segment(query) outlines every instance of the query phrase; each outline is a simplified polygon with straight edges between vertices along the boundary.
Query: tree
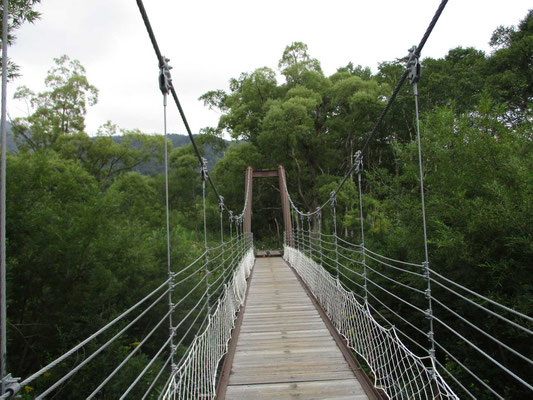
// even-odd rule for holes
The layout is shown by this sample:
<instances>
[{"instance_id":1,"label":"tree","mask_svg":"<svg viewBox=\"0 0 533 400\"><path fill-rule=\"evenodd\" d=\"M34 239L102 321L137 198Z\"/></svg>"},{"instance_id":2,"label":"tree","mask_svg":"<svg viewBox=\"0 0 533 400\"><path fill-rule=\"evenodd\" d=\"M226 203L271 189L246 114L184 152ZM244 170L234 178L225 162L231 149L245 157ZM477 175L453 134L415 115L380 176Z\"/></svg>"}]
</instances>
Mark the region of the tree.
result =
<instances>
[{"instance_id":1,"label":"tree","mask_svg":"<svg viewBox=\"0 0 533 400\"><path fill-rule=\"evenodd\" d=\"M278 63L278 67L286 79L289 87L297 84L304 85L305 75L312 73L323 75L320 64L318 60L310 57L308 53L308 46L301 42L293 42L285 48L282 57Z\"/></svg>"},{"instance_id":2,"label":"tree","mask_svg":"<svg viewBox=\"0 0 533 400\"><path fill-rule=\"evenodd\" d=\"M230 82L230 95L221 90L211 91L206 93L200 97L204 104L212 108L217 108L224 113L219 120L218 129L221 131L225 130L230 133L232 137L236 139L241 138L255 143L257 137L260 131L260 125L266 111L265 108L268 100L279 97L280 93L276 79L275 72L266 67L257 69L251 73L242 73L239 79L232 79Z\"/></svg>"},{"instance_id":3,"label":"tree","mask_svg":"<svg viewBox=\"0 0 533 400\"><path fill-rule=\"evenodd\" d=\"M122 174L132 170L141 164L154 160L162 163L164 143L164 137L160 135L147 135L137 130L121 130L120 141L112 136L119 134L117 126L109 121L100 127L96 137L89 137L84 131L70 135L63 135L59 136L54 148L64 159L78 160L84 168L102 184L109 184L113 179Z\"/></svg>"},{"instance_id":4,"label":"tree","mask_svg":"<svg viewBox=\"0 0 533 400\"><path fill-rule=\"evenodd\" d=\"M49 90L37 94L26 87L19 87L14 95L15 99L25 100L33 111L28 117L15 119L13 129L19 149L29 149L36 150L42 148L54 147L59 137L66 135L78 134L84 132L87 107L96 104L99 90L88 82L85 69L78 60L72 60L66 55L59 58L54 59L55 66L50 69L45 80L45 85Z\"/></svg>"},{"instance_id":5,"label":"tree","mask_svg":"<svg viewBox=\"0 0 533 400\"><path fill-rule=\"evenodd\" d=\"M531 121L533 111L531 105L533 98L533 10L530 10L524 19L520 22L518 29L511 27L499 27L494 33L491 39L491 44L495 50L488 60L488 70L487 87L492 98L506 105L507 110L505 114L506 121L513 124L519 124L525 121Z\"/></svg>"}]
</instances>

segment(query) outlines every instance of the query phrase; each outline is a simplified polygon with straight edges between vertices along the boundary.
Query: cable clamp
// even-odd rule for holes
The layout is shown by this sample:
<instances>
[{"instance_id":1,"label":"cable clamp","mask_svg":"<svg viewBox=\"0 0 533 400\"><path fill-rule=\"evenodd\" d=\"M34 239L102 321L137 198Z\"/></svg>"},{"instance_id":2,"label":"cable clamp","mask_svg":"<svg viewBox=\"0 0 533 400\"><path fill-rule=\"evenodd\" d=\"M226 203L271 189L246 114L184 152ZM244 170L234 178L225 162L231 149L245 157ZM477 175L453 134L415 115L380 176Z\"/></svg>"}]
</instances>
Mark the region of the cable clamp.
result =
<instances>
[{"instance_id":1,"label":"cable clamp","mask_svg":"<svg viewBox=\"0 0 533 400\"><path fill-rule=\"evenodd\" d=\"M173 353L174 355L177 349L177 345L172 344L170 347L172 355Z\"/></svg>"},{"instance_id":2,"label":"cable clamp","mask_svg":"<svg viewBox=\"0 0 533 400\"><path fill-rule=\"evenodd\" d=\"M355 171L356 173L360 173L362 169L362 165L363 159L362 154L360 150L358 150L354 155L354 165L356 165L356 169Z\"/></svg>"},{"instance_id":3,"label":"cable clamp","mask_svg":"<svg viewBox=\"0 0 533 400\"><path fill-rule=\"evenodd\" d=\"M0 395L8 394L7 399L8 399L12 398L15 394L19 392L21 388L19 382L21 378L15 378L10 375L12 374L8 374L8 375L1 379L2 385L5 389L5 393L0 393Z\"/></svg>"},{"instance_id":4,"label":"cable clamp","mask_svg":"<svg viewBox=\"0 0 533 400\"><path fill-rule=\"evenodd\" d=\"M430 299L431 297L431 290L432 289L428 288L424 291L426 299Z\"/></svg>"},{"instance_id":5,"label":"cable clamp","mask_svg":"<svg viewBox=\"0 0 533 400\"><path fill-rule=\"evenodd\" d=\"M224 198L223 196L219 196L219 207L221 212L223 211L224 207Z\"/></svg>"},{"instance_id":6,"label":"cable clamp","mask_svg":"<svg viewBox=\"0 0 533 400\"><path fill-rule=\"evenodd\" d=\"M201 159L201 178L204 182L206 179L208 174L207 165L207 159L203 157Z\"/></svg>"},{"instance_id":7,"label":"cable clamp","mask_svg":"<svg viewBox=\"0 0 533 400\"><path fill-rule=\"evenodd\" d=\"M426 309L428 310L425 310L424 314L426 319L432 319L433 315L432 310L430 309ZM432 334L431 331L430 333Z\"/></svg>"},{"instance_id":8,"label":"cable clamp","mask_svg":"<svg viewBox=\"0 0 533 400\"><path fill-rule=\"evenodd\" d=\"M171 76L170 71L173 68L167 63L171 60L167 59L169 58L163 57L163 63L159 65L160 70L159 79L159 85L160 89L163 94L168 94L172 85L172 80Z\"/></svg>"},{"instance_id":9,"label":"cable clamp","mask_svg":"<svg viewBox=\"0 0 533 400\"><path fill-rule=\"evenodd\" d=\"M431 342L433 342L434 334L432 331L429 331L427 334L428 340ZM431 350L430 351L431 353Z\"/></svg>"},{"instance_id":10,"label":"cable clamp","mask_svg":"<svg viewBox=\"0 0 533 400\"><path fill-rule=\"evenodd\" d=\"M422 265L424 267L424 271L423 275L428 281L430 278L429 263L427 262L423 262Z\"/></svg>"},{"instance_id":11,"label":"cable clamp","mask_svg":"<svg viewBox=\"0 0 533 400\"><path fill-rule=\"evenodd\" d=\"M409 71L408 79L411 84L415 84L419 81L421 74L421 65L419 61L419 56L415 54L418 47L414 46L409 50L409 58L407 64L407 68Z\"/></svg>"},{"instance_id":12,"label":"cable clamp","mask_svg":"<svg viewBox=\"0 0 533 400\"><path fill-rule=\"evenodd\" d=\"M336 193L337 192L333 191L330 194L330 196L332 207L336 207L337 204Z\"/></svg>"},{"instance_id":13,"label":"cable clamp","mask_svg":"<svg viewBox=\"0 0 533 400\"><path fill-rule=\"evenodd\" d=\"M177 364L173 363L171 363L171 369L172 373L175 373L176 372L178 368Z\"/></svg>"}]
</instances>

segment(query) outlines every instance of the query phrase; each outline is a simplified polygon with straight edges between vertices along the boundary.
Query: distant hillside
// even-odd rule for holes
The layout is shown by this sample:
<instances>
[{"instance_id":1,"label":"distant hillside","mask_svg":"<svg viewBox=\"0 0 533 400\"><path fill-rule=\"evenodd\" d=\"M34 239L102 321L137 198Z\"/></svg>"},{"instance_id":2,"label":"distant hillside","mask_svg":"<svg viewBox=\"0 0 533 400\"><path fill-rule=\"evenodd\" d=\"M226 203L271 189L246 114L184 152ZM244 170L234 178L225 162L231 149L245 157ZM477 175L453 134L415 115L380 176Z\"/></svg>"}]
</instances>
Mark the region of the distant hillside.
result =
<instances>
[{"instance_id":1,"label":"distant hillside","mask_svg":"<svg viewBox=\"0 0 533 400\"><path fill-rule=\"evenodd\" d=\"M144 163L135 168L134 170L143 174L148 175L162 173L164 170L164 163L151 162L149 163ZM177 134L169 134L168 136L172 144L172 149L189 145L190 141L189 137L187 135ZM207 160L208 168L210 170L215 166L216 161L224 155L224 152L216 154L210 146L206 146L205 151L205 156ZM11 128L12 125L8 121L7 126L7 152L15 153L18 151ZM122 136L116 135L118 136L113 136L113 140L119 143L122 141ZM232 142L226 141L227 146Z\"/></svg>"},{"instance_id":2,"label":"distant hillside","mask_svg":"<svg viewBox=\"0 0 533 400\"><path fill-rule=\"evenodd\" d=\"M156 174L164 172L164 164L153 161L149 163L144 163L135 168L134 170L143 174L148 175ZM217 160L223 157L225 151L217 154L214 151L208 144L205 149L205 157L207 161L208 170L212 170ZM170 138L172 144L172 148L176 148L186 146L190 144L190 140L187 135L177 134L168 134L169 140ZM121 136L114 136L119 143L121 139ZM231 142L229 141L225 141L228 146ZM198 135L193 135L194 138Z\"/></svg>"}]
</instances>

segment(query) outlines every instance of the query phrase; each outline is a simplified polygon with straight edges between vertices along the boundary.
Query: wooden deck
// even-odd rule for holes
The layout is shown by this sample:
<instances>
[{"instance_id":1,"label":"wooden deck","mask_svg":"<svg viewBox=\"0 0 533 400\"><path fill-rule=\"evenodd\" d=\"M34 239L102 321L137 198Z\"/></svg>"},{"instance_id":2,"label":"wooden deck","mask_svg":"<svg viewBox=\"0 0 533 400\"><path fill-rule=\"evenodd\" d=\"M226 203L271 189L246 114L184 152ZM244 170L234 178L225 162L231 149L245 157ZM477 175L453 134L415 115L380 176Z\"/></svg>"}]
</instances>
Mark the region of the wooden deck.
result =
<instances>
[{"instance_id":1,"label":"wooden deck","mask_svg":"<svg viewBox=\"0 0 533 400\"><path fill-rule=\"evenodd\" d=\"M227 400L279 399L355 399L360 400L368 398L342 354L311 300L283 259L279 257L258 258L255 265L242 321L225 394Z\"/></svg>"}]
</instances>

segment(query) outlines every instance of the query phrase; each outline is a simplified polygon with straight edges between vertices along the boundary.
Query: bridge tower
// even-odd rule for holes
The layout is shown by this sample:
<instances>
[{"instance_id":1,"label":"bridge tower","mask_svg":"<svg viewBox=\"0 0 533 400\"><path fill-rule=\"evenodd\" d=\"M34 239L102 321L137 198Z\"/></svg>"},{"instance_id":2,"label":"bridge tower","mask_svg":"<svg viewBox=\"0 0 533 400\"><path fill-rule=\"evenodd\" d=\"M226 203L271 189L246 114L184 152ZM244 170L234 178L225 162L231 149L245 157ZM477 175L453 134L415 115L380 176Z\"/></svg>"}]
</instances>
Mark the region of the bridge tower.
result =
<instances>
[{"instance_id":1,"label":"bridge tower","mask_svg":"<svg viewBox=\"0 0 533 400\"><path fill-rule=\"evenodd\" d=\"M245 179L245 185L249 183L249 187L245 194L246 198L245 199L248 203L244 218L244 233L251 233L252 206L253 182L253 178L275 177L279 177L279 183L281 200L281 204L284 223L285 234L287 239L287 243L292 246L293 242L289 200L286 191L284 190L286 179L284 167L280 165L278 169L270 170L260 170L254 171L250 165L246 170Z\"/></svg>"}]
</instances>

